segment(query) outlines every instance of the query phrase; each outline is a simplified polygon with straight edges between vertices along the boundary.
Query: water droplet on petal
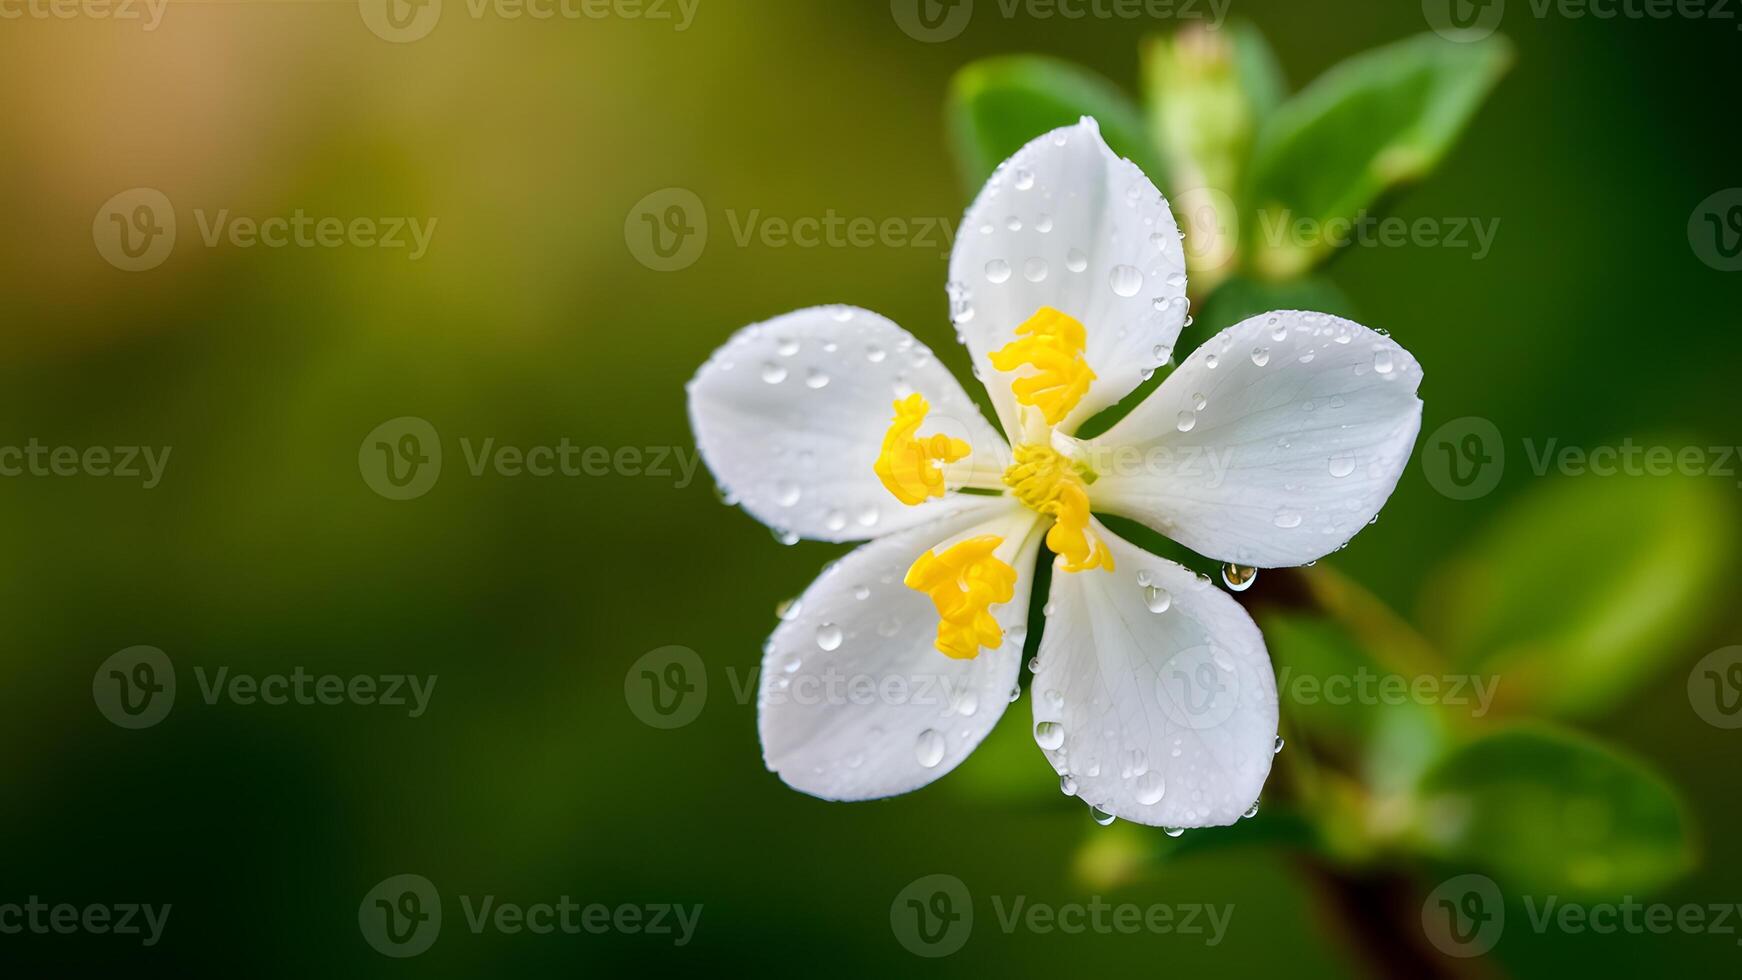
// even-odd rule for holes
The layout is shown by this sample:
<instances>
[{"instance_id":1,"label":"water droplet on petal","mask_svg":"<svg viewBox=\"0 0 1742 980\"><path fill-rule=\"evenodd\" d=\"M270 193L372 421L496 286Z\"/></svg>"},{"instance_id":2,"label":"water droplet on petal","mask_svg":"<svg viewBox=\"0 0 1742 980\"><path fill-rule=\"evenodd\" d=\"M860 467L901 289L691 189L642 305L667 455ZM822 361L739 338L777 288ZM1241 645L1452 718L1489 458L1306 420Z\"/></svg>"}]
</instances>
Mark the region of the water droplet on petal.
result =
<instances>
[{"instance_id":1,"label":"water droplet on petal","mask_svg":"<svg viewBox=\"0 0 1742 980\"><path fill-rule=\"evenodd\" d=\"M915 747L915 759L924 768L934 768L942 761L946 747L944 736L935 730L927 729L918 736Z\"/></svg>"},{"instance_id":2,"label":"water droplet on petal","mask_svg":"<svg viewBox=\"0 0 1742 980\"><path fill-rule=\"evenodd\" d=\"M825 623L819 627L816 633L816 641L819 648L826 652L831 652L838 649L842 644L844 637L843 631L836 625L832 623Z\"/></svg>"},{"instance_id":3,"label":"water droplet on petal","mask_svg":"<svg viewBox=\"0 0 1742 980\"><path fill-rule=\"evenodd\" d=\"M994 259L986 264L985 271L988 281L994 284L1003 284L1011 278L1012 270L1008 262L1001 259Z\"/></svg>"},{"instance_id":4,"label":"water droplet on petal","mask_svg":"<svg viewBox=\"0 0 1742 980\"><path fill-rule=\"evenodd\" d=\"M1243 592L1249 589L1255 582L1258 572L1257 568L1230 563L1223 566L1222 573L1223 580L1231 591Z\"/></svg>"},{"instance_id":5,"label":"water droplet on petal","mask_svg":"<svg viewBox=\"0 0 1742 980\"><path fill-rule=\"evenodd\" d=\"M760 375L763 381L769 384L778 384L784 381L788 375L787 368L773 362L769 362L764 364Z\"/></svg>"},{"instance_id":6,"label":"water droplet on petal","mask_svg":"<svg viewBox=\"0 0 1742 980\"><path fill-rule=\"evenodd\" d=\"M1035 726L1035 740L1042 749L1049 751L1057 750L1062 747L1065 739L1065 732L1063 726L1055 722L1041 722Z\"/></svg>"},{"instance_id":7,"label":"water droplet on petal","mask_svg":"<svg viewBox=\"0 0 1742 980\"><path fill-rule=\"evenodd\" d=\"M1142 290L1144 282L1144 275L1139 269L1128 265L1119 265L1114 268L1110 275L1110 285L1115 294L1127 298L1135 296Z\"/></svg>"},{"instance_id":8,"label":"water droplet on petal","mask_svg":"<svg viewBox=\"0 0 1742 980\"><path fill-rule=\"evenodd\" d=\"M1135 798L1140 805L1150 806L1159 803L1165 795L1165 779L1159 772L1151 770L1138 777L1135 784Z\"/></svg>"}]
</instances>

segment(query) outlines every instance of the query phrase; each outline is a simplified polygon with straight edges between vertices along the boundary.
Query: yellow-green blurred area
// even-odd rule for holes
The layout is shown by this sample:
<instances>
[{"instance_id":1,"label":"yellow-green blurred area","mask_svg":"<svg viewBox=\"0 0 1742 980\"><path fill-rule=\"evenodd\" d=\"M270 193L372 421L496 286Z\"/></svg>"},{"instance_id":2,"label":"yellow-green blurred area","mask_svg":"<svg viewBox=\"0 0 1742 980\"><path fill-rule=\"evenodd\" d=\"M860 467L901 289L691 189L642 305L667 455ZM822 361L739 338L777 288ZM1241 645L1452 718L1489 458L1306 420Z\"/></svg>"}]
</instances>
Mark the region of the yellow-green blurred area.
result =
<instances>
[{"instance_id":1,"label":"yellow-green blurred area","mask_svg":"<svg viewBox=\"0 0 1742 980\"><path fill-rule=\"evenodd\" d=\"M975 759L931 788L891 801L839 806L796 794L763 769L755 732L755 671L776 610L844 547L786 546L718 497L709 474L520 477L468 471L466 445L693 449L682 385L737 327L817 303L851 302L896 319L968 377L946 316L947 241L804 247L745 233L774 218L956 224L966 202L944 131L943 103L954 72L980 57L1031 51L1079 62L1136 93L1140 41L1175 19L1040 19L986 0L959 38L923 44L900 29L887 0L700 0L684 30L680 5L544 20L448 0L433 31L405 44L382 39L349 2L168 3L156 25L89 14L37 16L26 2L0 1L0 447L170 447L164 478L0 476L0 592L10 628L0 656L0 903L172 903L162 941L149 949L121 935L0 934L8 975L117 967L262 976L530 976L701 968L866 977L985 970L1008 976L1109 975L1118 970L1343 976L1352 966L1347 924L1286 851L1246 847L1178 857L1135 876L1085 872L1160 833L1094 824L1030 744L1021 765ZM1543 702L1651 766L1684 797L1695 843L1690 873L1640 901L1707 906L1742 902L1742 847L1733 831L1742 732L1708 723L1689 701L1695 663L1742 638L1729 557L1742 498L1736 380L1742 373L1742 274L1712 267L1689 236L1696 208L1742 180L1742 144L1730 105L1742 46L1737 19L1567 16L1515 0L1502 22L1518 60L1435 176L1390 201L1390 215L1497 223L1491 248L1350 247L1326 268L1367 325L1386 329L1425 366L1423 439L1456 418L1489 419L1508 451L1499 486L1472 501L1447 496L1413 462L1377 524L1324 564L1501 677L1565 619L1578 650L1649 647L1666 602L1678 628L1625 682L1554 696L1585 667L1573 654L1521 680ZM1737 935L1536 929L1523 904L1509 904L1506 933L1481 968L1520 976L1734 968ZM1346 56L1428 29L1419 4L1236 2L1269 39L1294 90ZM457 899L702 904L696 936L473 934ZM382 706L206 703L195 675L195 672L437 675L427 712ZM1232 904L1226 937L1005 931L993 900L1061 904ZM891 934L890 903L909 882L935 872L960 877L977 900L973 939L953 959L917 959ZM358 904L377 882L403 872L427 876L447 899L440 940L413 959L385 959L359 935ZM213 221L319 218L434 221L427 248L248 246L204 235ZM108 656L137 644L161 648L178 670L174 711L144 731L118 728L93 705L93 675ZM382 422L410 415L437 429L446 455L440 482L416 500L387 500L360 474L359 445ZM629 709L624 675L648 650L689 646L707 663L707 706L691 725L659 731ZM668 187L694 192L709 218L706 250L688 268L655 272L633 250L636 206ZM123 272L99 250L106 201L140 187L173 203L177 242L155 269ZM1567 475L1532 463L1553 445L1702 447L1729 476ZM1530 531L1566 513L1654 553L1642 579L1603 577L1607 553L1542 555ZM1467 868L1422 865L1395 918L1408 922L1433 884ZM1627 484L1594 507L1555 493L1604 481ZM1028 695L1004 719L1022 736Z\"/></svg>"}]
</instances>

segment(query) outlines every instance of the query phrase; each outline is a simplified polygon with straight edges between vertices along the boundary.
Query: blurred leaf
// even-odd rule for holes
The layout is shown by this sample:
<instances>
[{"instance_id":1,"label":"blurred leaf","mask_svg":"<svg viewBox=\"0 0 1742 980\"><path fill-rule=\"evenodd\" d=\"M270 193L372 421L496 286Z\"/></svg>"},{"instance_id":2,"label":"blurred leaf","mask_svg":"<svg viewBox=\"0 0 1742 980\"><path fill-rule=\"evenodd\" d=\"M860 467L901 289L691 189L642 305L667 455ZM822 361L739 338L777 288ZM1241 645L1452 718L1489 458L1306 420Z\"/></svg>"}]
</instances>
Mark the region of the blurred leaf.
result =
<instances>
[{"instance_id":1,"label":"blurred leaf","mask_svg":"<svg viewBox=\"0 0 1742 980\"><path fill-rule=\"evenodd\" d=\"M1414 786L1424 769L1443 753L1448 729L1434 704L1414 697L1416 674L1391 669L1369 654L1349 631L1335 621L1307 614L1270 612L1260 616L1264 636L1276 668L1281 707L1290 727L1305 736L1315 751L1348 760L1374 795L1384 797L1405 793Z\"/></svg>"},{"instance_id":2,"label":"blurred leaf","mask_svg":"<svg viewBox=\"0 0 1742 980\"><path fill-rule=\"evenodd\" d=\"M1235 268L1242 217L1238 194L1259 124L1282 99L1282 83L1275 59L1261 33L1249 23L1237 22L1220 31L1194 26L1147 40L1143 48L1143 75L1151 128L1169 173L1168 191L1187 237L1185 253L1193 287L1207 293Z\"/></svg>"},{"instance_id":3,"label":"blurred leaf","mask_svg":"<svg viewBox=\"0 0 1742 980\"><path fill-rule=\"evenodd\" d=\"M1463 669L1500 676L1500 702L1507 707L1564 716L1590 716L1611 707L1665 661L1682 654L1699 639L1711 613L1728 592L1729 551L1737 535L1731 505L1715 480L1689 477L1591 477L1555 479L1533 489L1486 529L1427 592L1423 619Z\"/></svg>"},{"instance_id":4,"label":"blurred leaf","mask_svg":"<svg viewBox=\"0 0 1742 980\"><path fill-rule=\"evenodd\" d=\"M1499 731L1463 746L1438 764L1423 781L1415 831L1418 843L1431 855L1449 861L1474 863L1494 872L1507 888L1530 892L1614 896L1662 886L1692 865L1690 833L1680 800L1670 786L1645 766L1585 737L1547 727L1528 726Z\"/></svg>"},{"instance_id":5,"label":"blurred leaf","mask_svg":"<svg viewBox=\"0 0 1742 980\"><path fill-rule=\"evenodd\" d=\"M1301 274L1330 253L1327 222L1355 218L1389 189L1431 173L1512 62L1511 43L1497 35L1477 42L1455 43L1433 34L1425 34L1358 55L1338 65L1275 111L1257 138L1247 199L1252 203L1247 245L1256 271L1268 278L1288 278ZM1290 241L1289 226L1303 220L1315 223L1311 242Z\"/></svg>"},{"instance_id":6,"label":"blurred leaf","mask_svg":"<svg viewBox=\"0 0 1742 980\"><path fill-rule=\"evenodd\" d=\"M1058 128L1074 125L1084 116L1097 118L1104 138L1115 152L1135 162L1157 185L1164 185L1165 171L1152 146L1140 111L1132 100L1108 80L1074 64L1041 56L1009 56L977 61L957 73L948 98L947 119L959 170L969 193L977 193L996 167L1033 139Z\"/></svg>"},{"instance_id":7,"label":"blurred leaf","mask_svg":"<svg viewBox=\"0 0 1742 980\"><path fill-rule=\"evenodd\" d=\"M1085 841L1073 860L1073 875L1081 886L1094 891L1112 890L1154 878L1167 863L1201 854L1210 855L1245 847L1313 848L1317 839L1311 825L1300 814L1281 804L1263 807L1255 817L1243 819L1231 826L1188 830L1175 839L1160 829L1120 820L1106 827L1090 827Z\"/></svg>"},{"instance_id":8,"label":"blurred leaf","mask_svg":"<svg viewBox=\"0 0 1742 980\"><path fill-rule=\"evenodd\" d=\"M1298 310L1327 313L1355 319L1354 303L1332 282L1321 275L1284 281L1265 281L1244 277L1233 278L1224 283L1209 296L1194 321L1195 335L1200 342L1252 316L1279 310Z\"/></svg>"}]
</instances>

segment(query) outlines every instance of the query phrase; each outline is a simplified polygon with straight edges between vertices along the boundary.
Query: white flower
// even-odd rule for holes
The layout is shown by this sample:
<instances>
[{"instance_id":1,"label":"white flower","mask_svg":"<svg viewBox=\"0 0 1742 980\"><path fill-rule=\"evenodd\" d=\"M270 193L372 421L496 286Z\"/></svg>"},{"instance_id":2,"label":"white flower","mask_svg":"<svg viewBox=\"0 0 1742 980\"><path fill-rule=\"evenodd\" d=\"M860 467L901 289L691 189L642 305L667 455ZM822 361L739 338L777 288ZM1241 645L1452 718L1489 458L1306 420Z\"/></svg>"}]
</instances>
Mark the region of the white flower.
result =
<instances>
[{"instance_id":1,"label":"white flower","mask_svg":"<svg viewBox=\"0 0 1742 980\"><path fill-rule=\"evenodd\" d=\"M1030 696L1035 739L1068 790L1113 815L1145 824L1180 828L1232 824L1256 801L1272 762L1277 728L1276 684L1260 632L1241 606L1202 577L1119 538L1089 512L1116 514L1143 522L1202 555L1246 567L1298 566L1337 550L1373 519L1399 480L1420 428L1419 365L1388 338L1339 317L1290 311L1252 317L1202 344L1143 402L1101 436L1080 441L1069 435L1168 361L1188 309L1180 234L1165 199L1137 167L1111 153L1091 118L1033 141L996 172L968 213L951 261L951 313L1010 442L1001 438L946 369L908 333L879 315L846 306L805 310L741 330L704 365L687 390L700 452L730 498L790 540L869 541L824 572L784 614L764 652L758 720L766 765L792 787L827 800L864 800L913 791L958 766L1014 700L1041 542L1056 555Z\"/></svg>"}]
</instances>

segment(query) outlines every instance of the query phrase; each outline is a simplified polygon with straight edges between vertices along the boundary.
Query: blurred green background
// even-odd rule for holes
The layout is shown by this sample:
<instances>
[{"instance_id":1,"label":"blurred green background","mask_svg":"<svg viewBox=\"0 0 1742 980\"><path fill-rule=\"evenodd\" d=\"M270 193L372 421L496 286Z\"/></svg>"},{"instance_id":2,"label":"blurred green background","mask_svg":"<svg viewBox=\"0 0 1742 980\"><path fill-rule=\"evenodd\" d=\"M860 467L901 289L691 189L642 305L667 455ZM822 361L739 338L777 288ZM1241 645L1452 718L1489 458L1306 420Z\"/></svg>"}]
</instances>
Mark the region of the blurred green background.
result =
<instances>
[{"instance_id":1,"label":"blurred green background","mask_svg":"<svg viewBox=\"0 0 1742 980\"><path fill-rule=\"evenodd\" d=\"M927 45L902 33L886 0L702 0L688 29L639 18L509 20L450 0L437 28L411 44L383 41L346 2L171 3L157 28L93 17L0 19L0 79L10 95L0 145L0 445L174 447L162 485L89 477L0 479L0 586L11 623L0 692L0 901L173 903L157 948L116 936L0 935L0 960L27 970L128 966L259 975L525 975L705 966L858 977L984 969L1022 976L1153 968L1343 976L1353 959L1326 903L1285 851L1241 848L1180 857L1122 884L1084 880L1081 849L1104 832L1057 789L1038 751L1010 771L990 756L908 798L843 807L790 792L761 767L750 686L776 608L845 547L778 544L748 516L720 505L709 477L472 478L458 443L692 448L682 384L736 327L806 305L853 302L899 321L967 376L945 314L946 247L773 247L732 234L747 216L958 219L965 202L942 119L951 75L977 58L1015 52L1056 54L1137 90L1139 42L1173 21L1003 17L989 1L959 38ZM1473 502L1448 499L1412 464L1378 524L1326 563L1417 623L1434 620L1439 569L1551 479L1532 474L1521 441L1706 446L1742 444L1734 387L1742 365L1742 275L1711 269L1689 245L1688 218L1708 195L1742 183L1742 141L1726 104L1742 49L1735 20L1539 18L1518 2L1503 21L1518 61L1436 176L1394 200L1390 214L1499 221L1486 258L1447 248L1350 248L1327 269L1370 326L1386 328L1426 366L1424 438L1447 420L1481 415L1505 433L1510 460L1497 490ZM1704 654L1742 640L1733 605L1682 630L1662 665L1586 728L1652 764L1684 794L1696 841L1691 873L1649 899L1675 904L1742 902L1742 845L1732 830L1740 733L1709 726L1689 704L1688 672ZM1541 934L1514 922L1484 968L1520 976L1734 968L1736 936ZM1350 54L1427 29L1418 4L1237 2L1269 38L1294 89ZM457 894L517 901L702 903L701 929L687 947L651 936L474 936L463 929ZM1184 936L1000 933L988 896L1066 904L1098 893L1118 902L1233 903L1233 927L1218 947ZM194 669L440 676L429 709L204 704ZM437 219L430 249L206 247L194 212ZM967 882L982 918L965 953L937 962L913 958L890 934L890 901L911 880L938 871ZM417 959L384 959L358 935L358 901L384 877L424 874L448 897L442 938ZM181 691L167 720L141 732L115 727L93 706L92 675L110 654L144 643L175 662ZM696 722L667 732L644 725L625 703L624 676L639 656L670 644L695 649L708 666L708 702ZM375 426L408 415L440 431L447 466L427 496L389 501L360 476L358 447ZM123 273L94 247L93 218L114 194L154 187L175 204L179 240L161 267ZM700 196L712 229L699 261L671 273L639 263L625 234L639 201L672 186ZM1700 491L1742 512L1736 478L1708 477ZM1712 533L1691 508L1670 518L1682 537ZM1639 517L1620 505L1593 513L1593 530ZM1553 617L1553 563L1543 565L1540 603ZM1424 889L1462 868L1425 868Z\"/></svg>"}]
</instances>

